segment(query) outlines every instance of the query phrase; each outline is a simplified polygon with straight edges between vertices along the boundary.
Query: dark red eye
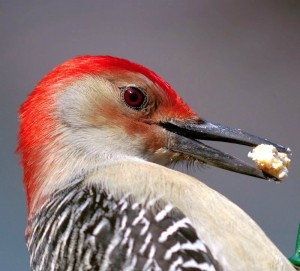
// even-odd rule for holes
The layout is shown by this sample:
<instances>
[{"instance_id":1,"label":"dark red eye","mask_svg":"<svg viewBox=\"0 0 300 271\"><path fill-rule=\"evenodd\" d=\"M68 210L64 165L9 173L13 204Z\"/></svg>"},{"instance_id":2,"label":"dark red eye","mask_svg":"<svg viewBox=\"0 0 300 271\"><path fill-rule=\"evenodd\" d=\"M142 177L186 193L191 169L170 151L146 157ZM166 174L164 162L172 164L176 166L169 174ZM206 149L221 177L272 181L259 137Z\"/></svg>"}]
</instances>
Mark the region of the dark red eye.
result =
<instances>
[{"instance_id":1,"label":"dark red eye","mask_svg":"<svg viewBox=\"0 0 300 271\"><path fill-rule=\"evenodd\" d=\"M123 99L127 105L134 109L138 110L142 108L145 104L147 102L147 98L145 92L140 89L136 87L126 87L128 88L124 88L122 92L123 98Z\"/></svg>"}]
</instances>

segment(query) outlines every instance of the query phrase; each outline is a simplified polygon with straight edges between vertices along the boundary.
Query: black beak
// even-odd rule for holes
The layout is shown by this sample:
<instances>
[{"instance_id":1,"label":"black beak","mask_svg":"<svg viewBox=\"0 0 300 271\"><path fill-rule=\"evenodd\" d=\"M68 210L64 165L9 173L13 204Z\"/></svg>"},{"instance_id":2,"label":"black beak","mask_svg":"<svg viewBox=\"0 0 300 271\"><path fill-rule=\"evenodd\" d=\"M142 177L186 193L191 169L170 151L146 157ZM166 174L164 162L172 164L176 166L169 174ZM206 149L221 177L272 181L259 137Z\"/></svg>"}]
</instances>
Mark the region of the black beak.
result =
<instances>
[{"instance_id":1,"label":"black beak","mask_svg":"<svg viewBox=\"0 0 300 271\"><path fill-rule=\"evenodd\" d=\"M168 148L172 151L189 155L207 164L231 171L264 179L272 179L279 182L280 180L252 166L237 158L206 145L199 140L219 141L233 143L254 147L260 144L264 144L273 145L280 152L289 154L290 150L280 145L271 142L267 140L247 133L239 129L234 129L217 123L201 120L196 123L186 123L175 121L161 123L159 124L171 133L171 136Z\"/></svg>"}]
</instances>

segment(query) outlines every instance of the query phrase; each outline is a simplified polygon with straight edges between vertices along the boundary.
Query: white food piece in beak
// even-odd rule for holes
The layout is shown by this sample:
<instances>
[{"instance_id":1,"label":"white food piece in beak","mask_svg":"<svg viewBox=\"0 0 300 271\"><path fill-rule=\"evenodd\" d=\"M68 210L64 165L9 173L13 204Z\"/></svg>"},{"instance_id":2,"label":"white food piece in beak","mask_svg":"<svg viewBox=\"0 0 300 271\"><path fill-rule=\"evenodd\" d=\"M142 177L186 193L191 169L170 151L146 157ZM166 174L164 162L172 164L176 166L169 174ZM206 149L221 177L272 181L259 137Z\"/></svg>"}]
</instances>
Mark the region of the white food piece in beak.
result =
<instances>
[{"instance_id":1,"label":"white food piece in beak","mask_svg":"<svg viewBox=\"0 0 300 271\"><path fill-rule=\"evenodd\" d=\"M291 161L287 154L285 153L278 152L276 148L272 145L260 144L251 151L248 153L248 157L255 161L257 168L281 180L282 180L288 176L288 169Z\"/></svg>"}]
</instances>

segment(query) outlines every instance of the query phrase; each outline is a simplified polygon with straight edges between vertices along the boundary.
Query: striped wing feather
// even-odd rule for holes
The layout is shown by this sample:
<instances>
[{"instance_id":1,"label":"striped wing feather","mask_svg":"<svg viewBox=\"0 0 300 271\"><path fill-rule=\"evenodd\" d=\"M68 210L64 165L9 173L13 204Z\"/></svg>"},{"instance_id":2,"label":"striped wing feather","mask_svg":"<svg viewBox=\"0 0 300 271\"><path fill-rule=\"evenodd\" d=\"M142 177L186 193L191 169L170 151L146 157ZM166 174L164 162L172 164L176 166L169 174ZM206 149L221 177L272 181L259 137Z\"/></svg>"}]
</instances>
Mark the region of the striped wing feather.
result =
<instances>
[{"instance_id":1,"label":"striped wing feather","mask_svg":"<svg viewBox=\"0 0 300 271\"><path fill-rule=\"evenodd\" d=\"M66 189L55 192L43 205L40 210L29 222L30 233L27 237L27 243L31 256L31 268L36 271L55 270L143 270L147 271L154 270L184 271L188 270L215 271L221 270L221 268L210 252L208 247L200 240L189 220L177 209L170 205L166 205L158 211L153 208L155 201L144 204L132 203L129 195L117 201L109 194L95 187L83 188L78 183Z\"/></svg>"}]
</instances>

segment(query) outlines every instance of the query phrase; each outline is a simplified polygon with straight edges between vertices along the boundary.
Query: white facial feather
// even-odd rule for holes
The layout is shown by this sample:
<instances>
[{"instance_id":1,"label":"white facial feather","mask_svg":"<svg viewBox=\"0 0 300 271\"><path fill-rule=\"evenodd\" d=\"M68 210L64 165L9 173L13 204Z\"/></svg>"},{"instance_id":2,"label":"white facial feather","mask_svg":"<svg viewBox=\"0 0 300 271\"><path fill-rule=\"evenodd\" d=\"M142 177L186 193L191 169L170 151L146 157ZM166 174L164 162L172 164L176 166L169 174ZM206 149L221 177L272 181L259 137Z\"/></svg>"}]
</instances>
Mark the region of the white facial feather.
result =
<instances>
[{"instance_id":1,"label":"white facial feather","mask_svg":"<svg viewBox=\"0 0 300 271\"><path fill-rule=\"evenodd\" d=\"M127 73L127 77L133 79L128 82L124 80L111 82L103 77L95 76L87 76L69 85L63 91L58 91L55 95L56 104L55 105L56 110L54 113L59 125L53 133L55 135L55 139L45 152L45 156L40 174L37 179L42 182L40 194L35 201L38 201L39 196L47 195L58 188L64 187L73 177L84 172L89 172L116 161L135 161L144 160L153 161L165 165L169 164L173 154L166 149L162 148L153 153L149 153L145 152L145 143L142 137L128 135L124 130L121 125L111 124L110 120L105 117L104 110L105 105L110 105L116 110L120 110L125 106L122 101L118 87L123 84L128 84L133 85L137 83L144 87L155 88L152 82L142 75ZM97 120L97 127L91 120L91 116ZM115 116L109 116L112 120Z\"/></svg>"}]
</instances>

